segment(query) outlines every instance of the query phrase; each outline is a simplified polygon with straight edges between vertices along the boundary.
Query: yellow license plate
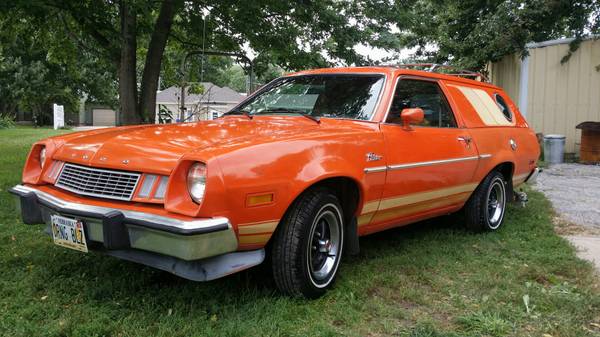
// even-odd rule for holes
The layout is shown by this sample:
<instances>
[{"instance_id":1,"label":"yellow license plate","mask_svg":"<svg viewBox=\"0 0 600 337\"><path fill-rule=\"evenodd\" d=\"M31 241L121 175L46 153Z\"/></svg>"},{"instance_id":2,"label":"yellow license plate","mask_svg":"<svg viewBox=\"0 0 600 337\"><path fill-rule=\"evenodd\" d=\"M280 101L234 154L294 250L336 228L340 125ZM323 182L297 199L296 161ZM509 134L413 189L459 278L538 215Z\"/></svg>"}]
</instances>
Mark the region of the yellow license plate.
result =
<instances>
[{"instance_id":1,"label":"yellow license plate","mask_svg":"<svg viewBox=\"0 0 600 337\"><path fill-rule=\"evenodd\" d=\"M87 244L84 231L83 222L80 220L70 218L57 215L51 215L51 226L54 243L60 246L84 252L88 252Z\"/></svg>"}]
</instances>

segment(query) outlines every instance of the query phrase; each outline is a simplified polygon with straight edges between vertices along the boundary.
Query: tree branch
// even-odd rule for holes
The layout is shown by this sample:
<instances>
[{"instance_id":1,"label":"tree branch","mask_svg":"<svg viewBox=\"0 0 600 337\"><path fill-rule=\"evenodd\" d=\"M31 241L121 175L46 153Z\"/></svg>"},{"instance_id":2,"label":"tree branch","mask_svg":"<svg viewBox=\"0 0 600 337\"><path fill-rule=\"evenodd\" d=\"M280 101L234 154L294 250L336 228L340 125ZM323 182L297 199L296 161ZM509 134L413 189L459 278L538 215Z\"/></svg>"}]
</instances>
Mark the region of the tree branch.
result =
<instances>
[{"instance_id":1,"label":"tree branch","mask_svg":"<svg viewBox=\"0 0 600 337\"><path fill-rule=\"evenodd\" d=\"M71 16L81 29L88 33L109 55L113 61L118 61L119 55L118 48L113 40L99 30L98 27L104 27L105 30L110 30L111 36L119 36L119 32L114 29L114 27L107 22L100 22L94 19L92 15L85 15L85 11L80 8L75 8L71 2L44 2L45 6L59 10L67 13Z\"/></svg>"}]
</instances>

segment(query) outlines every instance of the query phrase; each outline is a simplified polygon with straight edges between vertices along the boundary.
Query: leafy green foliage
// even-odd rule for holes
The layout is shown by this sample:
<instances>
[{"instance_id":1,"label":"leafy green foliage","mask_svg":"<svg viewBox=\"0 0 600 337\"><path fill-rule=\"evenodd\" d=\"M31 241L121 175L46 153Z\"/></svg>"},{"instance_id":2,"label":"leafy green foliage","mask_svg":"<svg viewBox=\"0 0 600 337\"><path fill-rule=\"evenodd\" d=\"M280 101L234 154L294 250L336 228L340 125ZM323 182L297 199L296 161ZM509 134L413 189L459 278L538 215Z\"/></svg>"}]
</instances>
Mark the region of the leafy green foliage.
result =
<instances>
[{"instance_id":1,"label":"leafy green foliage","mask_svg":"<svg viewBox=\"0 0 600 337\"><path fill-rule=\"evenodd\" d=\"M15 125L14 118L11 116L7 114L1 114L0 112L0 129L4 129L13 128Z\"/></svg>"},{"instance_id":2,"label":"leafy green foliage","mask_svg":"<svg viewBox=\"0 0 600 337\"><path fill-rule=\"evenodd\" d=\"M29 23L36 20L50 22L68 38L70 44L87 51L113 72L113 82L118 78L122 117L128 122L136 122L154 111L153 105L160 70L163 70L163 84L182 82L177 70L186 51L203 49L245 53L249 47L257 54L253 62L254 70L259 77L270 72L273 64L288 70L328 66L334 64L365 64L369 59L356 54L354 47L359 42L369 43L376 32L384 32L387 28L376 24L363 13L367 8L377 8L376 4L364 4L351 1L309 1L291 2L267 0L248 1L200 1L166 0L155 2L136 0L108 1L16 0L0 4L12 14L17 13ZM188 82L216 80L224 73L219 70L231 68L231 61L209 60L203 63L199 72L197 61L189 71L194 74L202 74L200 79L189 78ZM235 87L240 88L239 80L235 79ZM240 75L233 69L234 75Z\"/></svg>"},{"instance_id":3,"label":"leafy green foliage","mask_svg":"<svg viewBox=\"0 0 600 337\"><path fill-rule=\"evenodd\" d=\"M416 47L417 60L433 61L438 63L449 62L467 68L482 69L488 61L497 61L505 55L517 52L526 53L525 46L528 42L535 42L565 37L576 37L570 53L575 50L580 38L600 31L600 3L594 0L574 1L563 0L549 1L529 0L523 1L501 0L486 1L476 0L458 1L442 0L409 0L398 2L389 9L394 15L389 19L398 27L400 32L396 34L398 48L405 47ZM392 39L387 45L394 45Z\"/></svg>"},{"instance_id":4,"label":"leafy green foliage","mask_svg":"<svg viewBox=\"0 0 600 337\"><path fill-rule=\"evenodd\" d=\"M84 50L78 48L58 26L60 21L51 18L47 21L31 18L27 19L25 11L15 10L10 12L0 11L0 113L14 115L17 110L32 112L39 123L51 123L51 107L53 103L65 105L66 111L78 111L79 97L86 96L91 100L109 101L115 97L115 84L110 75L110 68L103 62Z\"/></svg>"},{"instance_id":5,"label":"leafy green foliage","mask_svg":"<svg viewBox=\"0 0 600 337\"><path fill-rule=\"evenodd\" d=\"M239 1L162 0L158 1L132 0L113 1L107 0L13 0L0 2L0 111L30 110L38 114L49 109L50 102L58 102L73 110L78 97L87 96L90 100L112 103L118 98L130 122L135 122L153 112L153 100L156 90L181 83L180 64L188 51L211 50L254 54L253 64L259 83L264 83L280 72L340 65L362 65L374 63L369 56L358 55L356 45L366 45L399 52L406 48L417 48L412 61L446 62L467 68L482 69L486 63L515 52L526 53L525 43L563 37L577 37L563 61L568 60L584 36L600 32L600 2L593 0L574 1L508 0L398 0L394 2L375 0L278 1L274 0ZM186 72L188 82L211 82L245 92L248 64L239 69L238 61L220 57L196 58L190 60ZM133 50L134 57L122 58L126 50ZM133 37L122 29L131 26ZM124 90L117 95L117 85ZM122 25L125 17L130 24Z\"/></svg>"},{"instance_id":6,"label":"leafy green foliage","mask_svg":"<svg viewBox=\"0 0 600 337\"><path fill-rule=\"evenodd\" d=\"M204 86L200 83L191 83L189 84L188 85L188 91L190 94L194 94L199 95L204 93L205 91L205 90Z\"/></svg>"}]
</instances>

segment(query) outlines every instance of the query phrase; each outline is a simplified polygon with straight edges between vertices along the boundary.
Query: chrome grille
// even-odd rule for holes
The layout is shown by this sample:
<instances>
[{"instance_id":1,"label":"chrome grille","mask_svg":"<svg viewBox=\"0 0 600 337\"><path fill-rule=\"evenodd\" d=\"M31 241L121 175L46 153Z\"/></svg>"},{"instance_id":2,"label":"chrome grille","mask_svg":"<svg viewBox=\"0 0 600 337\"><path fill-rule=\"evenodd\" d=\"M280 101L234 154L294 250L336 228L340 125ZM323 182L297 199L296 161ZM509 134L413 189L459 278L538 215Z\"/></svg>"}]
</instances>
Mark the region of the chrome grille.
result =
<instances>
[{"instance_id":1,"label":"chrome grille","mask_svg":"<svg viewBox=\"0 0 600 337\"><path fill-rule=\"evenodd\" d=\"M87 167L67 163L64 166L55 184L58 187L78 194L97 197L121 200L131 200L140 177L139 173L110 170Z\"/></svg>"}]
</instances>

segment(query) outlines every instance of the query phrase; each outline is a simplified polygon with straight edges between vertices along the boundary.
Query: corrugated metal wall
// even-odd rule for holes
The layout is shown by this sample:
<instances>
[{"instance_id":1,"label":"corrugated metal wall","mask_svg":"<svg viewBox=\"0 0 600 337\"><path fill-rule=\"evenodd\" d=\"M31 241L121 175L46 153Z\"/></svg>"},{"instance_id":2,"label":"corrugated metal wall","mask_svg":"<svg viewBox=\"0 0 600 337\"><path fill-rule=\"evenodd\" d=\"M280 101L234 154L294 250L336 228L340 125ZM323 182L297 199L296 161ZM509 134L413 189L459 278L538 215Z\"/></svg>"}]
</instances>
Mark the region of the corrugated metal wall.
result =
<instances>
[{"instance_id":1,"label":"corrugated metal wall","mask_svg":"<svg viewBox=\"0 0 600 337\"><path fill-rule=\"evenodd\" d=\"M515 103L516 105L519 101L519 86L521 70L521 60L518 54L505 56L500 62L491 64L490 71L490 81L495 84L502 87Z\"/></svg>"},{"instance_id":2,"label":"corrugated metal wall","mask_svg":"<svg viewBox=\"0 0 600 337\"><path fill-rule=\"evenodd\" d=\"M536 131L546 134L562 134L566 136L566 152L573 153L579 153L580 131L575 129L576 125L584 121L600 121L600 72L596 69L600 64L600 40L587 40L582 42L579 48L572 56L568 62L561 64L561 59L568 53L569 43L556 44L543 47L536 47L529 49L528 67L528 76L526 118ZM490 65L490 77L493 83L504 88L515 102L519 102L521 61L518 55L510 55L498 62Z\"/></svg>"}]
</instances>

